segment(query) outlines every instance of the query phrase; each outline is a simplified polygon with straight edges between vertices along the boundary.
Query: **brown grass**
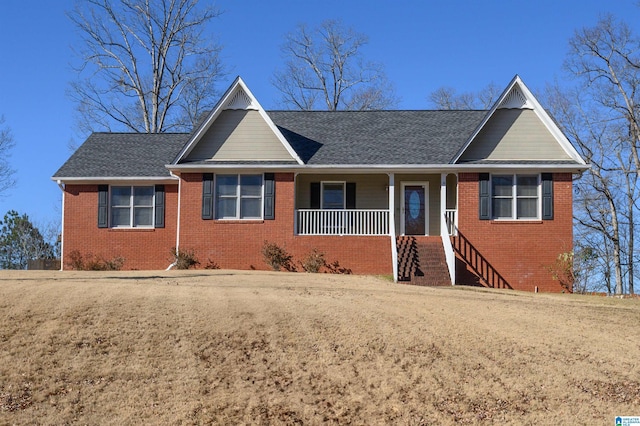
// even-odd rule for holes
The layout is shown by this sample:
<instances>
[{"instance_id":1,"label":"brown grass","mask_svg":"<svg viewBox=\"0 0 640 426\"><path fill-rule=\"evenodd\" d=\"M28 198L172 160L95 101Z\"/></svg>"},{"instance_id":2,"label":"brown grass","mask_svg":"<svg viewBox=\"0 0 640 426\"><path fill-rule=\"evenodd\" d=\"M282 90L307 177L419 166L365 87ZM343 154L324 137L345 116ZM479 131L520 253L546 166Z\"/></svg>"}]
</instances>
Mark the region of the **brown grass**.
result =
<instances>
[{"instance_id":1,"label":"brown grass","mask_svg":"<svg viewBox=\"0 0 640 426\"><path fill-rule=\"evenodd\" d=\"M485 291L466 288L424 288L398 285L373 277L308 274L214 271L155 272L126 272L64 273L2 272L0 286L0 424L243 424L346 424L612 424L615 415L640 415L640 301L590 296L531 294L508 291Z\"/></svg>"}]
</instances>

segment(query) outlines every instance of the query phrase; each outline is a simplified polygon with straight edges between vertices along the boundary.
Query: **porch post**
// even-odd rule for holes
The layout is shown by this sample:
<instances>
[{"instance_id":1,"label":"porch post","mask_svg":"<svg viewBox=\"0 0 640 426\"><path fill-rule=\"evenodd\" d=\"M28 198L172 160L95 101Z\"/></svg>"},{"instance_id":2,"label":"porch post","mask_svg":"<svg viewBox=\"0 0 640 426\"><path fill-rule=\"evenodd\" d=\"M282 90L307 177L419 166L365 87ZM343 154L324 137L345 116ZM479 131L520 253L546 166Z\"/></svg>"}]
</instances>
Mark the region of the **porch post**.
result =
<instances>
[{"instance_id":1,"label":"porch post","mask_svg":"<svg viewBox=\"0 0 640 426\"><path fill-rule=\"evenodd\" d=\"M293 221L293 235L296 236L298 235L298 221L297 200L297 178L298 174L296 171L294 174L294 178L293 185L294 183L293 194L293 199L294 197L293 204L293 212L294 216Z\"/></svg>"},{"instance_id":2,"label":"porch post","mask_svg":"<svg viewBox=\"0 0 640 426\"><path fill-rule=\"evenodd\" d=\"M455 256L451 242L451 239L445 217L446 215L447 180L447 173L441 173L441 192L440 197L441 201L440 206L440 221L441 237L445 254L446 262L448 267L450 278L452 285L455 285L456 280L455 275Z\"/></svg>"},{"instance_id":3,"label":"porch post","mask_svg":"<svg viewBox=\"0 0 640 426\"><path fill-rule=\"evenodd\" d=\"M445 216L446 212L447 190L447 173L441 173L441 182L440 205L440 222L444 221ZM447 236L448 234L448 229L445 222L445 227L441 226L441 230L447 229Z\"/></svg>"},{"instance_id":4,"label":"porch post","mask_svg":"<svg viewBox=\"0 0 640 426\"><path fill-rule=\"evenodd\" d=\"M394 282L397 282L398 274L397 249L396 242L395 217L395 177L394 173L388 173L389 179L388 192L389 202L388 200L389 216L389 231L391 246L392 260L393 276Z\"/></svg>"}]
</instances>

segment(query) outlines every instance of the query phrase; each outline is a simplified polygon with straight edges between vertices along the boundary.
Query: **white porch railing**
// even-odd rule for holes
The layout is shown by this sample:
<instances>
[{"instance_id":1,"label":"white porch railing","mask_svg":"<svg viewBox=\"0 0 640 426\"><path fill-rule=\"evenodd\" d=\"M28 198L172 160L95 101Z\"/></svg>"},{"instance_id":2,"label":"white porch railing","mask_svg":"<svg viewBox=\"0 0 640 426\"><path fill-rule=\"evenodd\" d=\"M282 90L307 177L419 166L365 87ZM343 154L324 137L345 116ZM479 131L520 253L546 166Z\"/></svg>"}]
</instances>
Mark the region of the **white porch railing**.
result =
<instances>
[{"instance_id":1,"label":"white porch railing","mask_svg":"<svg viewBox=\"0 0 640 426\"><path fill-rule=\"evenodd\" d=\"M333 210L311 209L302 209L297 211L297 235L389 235L389 211L385 209L373 210L355 210L339 209Z\"/></svg>"},{"instance_id":2,"label":"white porch railing","mask_svg":"<svg viewBox=\"0 0 640 426\"><path fill-rule=\"evenodd\" d=\"M444 216L448 235L455 236L457 235L457 209L446 209Z\"/></svg>"}]
</instances>

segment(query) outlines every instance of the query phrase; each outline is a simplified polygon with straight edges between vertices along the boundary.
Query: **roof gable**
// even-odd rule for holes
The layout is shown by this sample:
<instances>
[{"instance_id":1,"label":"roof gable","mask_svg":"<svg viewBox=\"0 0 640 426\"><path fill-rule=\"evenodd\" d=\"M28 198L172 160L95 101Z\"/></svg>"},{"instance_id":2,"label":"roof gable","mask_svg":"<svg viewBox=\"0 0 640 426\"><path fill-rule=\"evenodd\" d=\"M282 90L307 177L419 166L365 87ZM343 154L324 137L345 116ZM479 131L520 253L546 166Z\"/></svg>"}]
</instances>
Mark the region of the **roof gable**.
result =
<instances>
[{"instance_id":1,"label":"roof gable","mask_svg":"<svg viewBox=\"0 0 640 426\"><path fill-rule=\"evenodd\" d=\"M184 147L172 163L176 165L180 163L245 161L256 162L267 161L303 163L296 152L272 121L239 76L222 97L218 103L193 133Z\"/></svg>"},{"instance_id":2,"label":"roof gable","mask_svg":"<svg viewBox=\"0 0 640 426\"><path fill-rule=\"evenodd\" d=\"M484 162L555 161L573 161L582 165L586 164L566 137L518 76L516 75L499 98L478 127L471 135L464 146L455 157L453 163Z\"/></svg>"}]
</instances>

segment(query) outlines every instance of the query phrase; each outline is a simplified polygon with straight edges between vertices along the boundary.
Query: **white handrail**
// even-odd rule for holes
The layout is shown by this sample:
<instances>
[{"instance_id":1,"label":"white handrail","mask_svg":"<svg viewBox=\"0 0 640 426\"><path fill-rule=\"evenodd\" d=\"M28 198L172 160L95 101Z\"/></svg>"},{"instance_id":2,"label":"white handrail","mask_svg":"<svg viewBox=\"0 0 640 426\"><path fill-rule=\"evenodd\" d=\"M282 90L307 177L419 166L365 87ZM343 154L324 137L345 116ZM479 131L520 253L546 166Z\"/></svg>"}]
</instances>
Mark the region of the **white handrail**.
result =
<instances>
[{"instance_id":1,"label":"white handrail","mask_svg":"<svg viewBox=\"0 0 640 426\"><path fill-rule=\"evenodd\" d=\"M455 285L455 256L451 242L450 231L450 226L448 222L449 217L446 212L443 216L443 218L441 221L441 236L447 264L452 285Z\"/></svg>"}]
</instances>

